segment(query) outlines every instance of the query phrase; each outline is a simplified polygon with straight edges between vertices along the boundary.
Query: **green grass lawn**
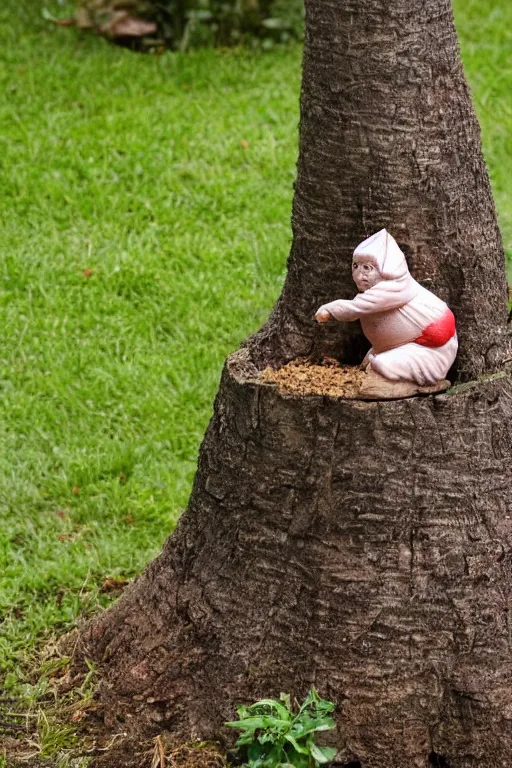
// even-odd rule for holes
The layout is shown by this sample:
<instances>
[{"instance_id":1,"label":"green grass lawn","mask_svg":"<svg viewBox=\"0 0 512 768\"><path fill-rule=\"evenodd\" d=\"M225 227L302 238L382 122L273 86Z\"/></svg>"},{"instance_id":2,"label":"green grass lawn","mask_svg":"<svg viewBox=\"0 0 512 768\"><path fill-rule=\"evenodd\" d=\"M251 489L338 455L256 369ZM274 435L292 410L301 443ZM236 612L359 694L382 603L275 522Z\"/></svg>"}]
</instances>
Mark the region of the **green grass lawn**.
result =
<instances>
[{"instance_id":1,"label":"green grass lawn","mask_svg":"<svg viewBox=\"0 0 512 768\"><path fill-rule=\"evenodd\" d=\"M144 57L42 22L38 0L4 0L0 9L0 82L4 95L0 108L1 227L0 298L2 333L0 357L0 630L0 668L11 685L20 673L19 664L37 639L72 625L76 617L108 599L99 592L106 577L131 578L158 551L188 499L200 439L207 425L224 357L262 323L280 290L290 238L289 222L296 154L301 47L297 46L260 55L233 51ZM465 62L474 91L506 245L512 253L512 7L509 0L458 0L458 20ZM54 5L62 16L66 6Z\"/></svg>"}]
</instances>

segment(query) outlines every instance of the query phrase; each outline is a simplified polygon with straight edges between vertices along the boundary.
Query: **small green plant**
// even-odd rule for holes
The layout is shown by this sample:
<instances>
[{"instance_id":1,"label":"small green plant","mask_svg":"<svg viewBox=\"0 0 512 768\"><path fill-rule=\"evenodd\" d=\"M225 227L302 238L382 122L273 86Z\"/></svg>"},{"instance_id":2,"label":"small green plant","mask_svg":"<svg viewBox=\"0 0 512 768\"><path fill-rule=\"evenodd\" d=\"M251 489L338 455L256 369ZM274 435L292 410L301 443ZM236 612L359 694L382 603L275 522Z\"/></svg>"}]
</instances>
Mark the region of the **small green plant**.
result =
<instances>
[{"instance_id":1,"label":"small green plant","mask_svg":"<svg viewBox=\"0 0 512 768\"><path fill-rule=\"evenodd\" d=\"M239 720L225 724L242 732L236 743L237 747L247 750L247 761L244 768L315 768L333 759L336 752L334 748L315 745L315 733L332 729L336 726L330 714L334 709L334 703L321 699L313 687L301 706L295 712L291 704L290 695L281 693L279 700L263 699L250 706L242 706L237 711Z\"/></svg>"},{"instance_id":2,"label":"small green plant","mask_svg":"<svg viewBox=\"0 0 512 768\"><path fill-rule=\"evenodd\" d=\"M77 742L76 730L73 726L63 724L57 719L48 715L41 709L38 714L37 733L34 743L37 748L37 755L42 758L54 758L60 755L64 750L72 748Z\"/></svg>"}]
</instances>

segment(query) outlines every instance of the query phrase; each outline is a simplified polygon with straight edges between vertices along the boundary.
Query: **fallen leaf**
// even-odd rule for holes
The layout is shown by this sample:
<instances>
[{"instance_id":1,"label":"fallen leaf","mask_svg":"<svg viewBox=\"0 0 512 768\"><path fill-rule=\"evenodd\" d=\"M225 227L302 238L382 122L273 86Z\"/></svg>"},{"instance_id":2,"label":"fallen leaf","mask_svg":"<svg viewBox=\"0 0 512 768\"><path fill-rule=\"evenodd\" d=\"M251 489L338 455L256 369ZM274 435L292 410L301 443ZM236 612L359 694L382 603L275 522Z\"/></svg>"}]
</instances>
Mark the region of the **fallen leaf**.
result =
<instances>
[{"instance_id":1,"label":"fallen leaf","mask_svg":"<svg viewBox=\"0 0 512 768\"><path fill-rule=\"evenodd\" d=\"M120 11L114 13L109 21L103 24L99 28L100 32L111 38L126 37L141 37L155 33L157 29L156 23L147 21L130 15L125 11Z\"/></svg>"},{"instance_id":2,"label":"fallen leaf","mask_svg":"<svg viewBox=\"0 0 512 768\"><path fill-rule=\"evenodd\" d=\"M104 593L108 593L116 591L121 591L130 583L126 580L113 577L107 577L100 588L100 592Z\"/></svg>"},{"instance_id":3,"label":"fallen leaf","mask_svg":"<svg viewBox=\"0 0 512 768\"><path fill-rule=\"evenodd\" d=\"M77 723L83 720L86 715L86 711L78 709L74 712L71 718L72 723Z\"/></svg>"},{"instance_id":4,"label":"fallen leaf","mask_svg":"<svg viewBox=\"0 0 512 768\"><path fill-rule=\"evenodd\" d=\"M249 142L246 140L242 140L240 141L240 145L243 149L247 149L249 146Z\"/></svg>"},{"instance_id":5,"label":"fallen leaf","mask_svg":"<svg viewBox=\"0 0 512 768\"><path fill-rule=\"evenodd\" d=\"M165 768L166 761L165 756L165 751L161 736L160 735L155 738L155 745L151 767L152 768Z\"/></svg>"}]
</instances>

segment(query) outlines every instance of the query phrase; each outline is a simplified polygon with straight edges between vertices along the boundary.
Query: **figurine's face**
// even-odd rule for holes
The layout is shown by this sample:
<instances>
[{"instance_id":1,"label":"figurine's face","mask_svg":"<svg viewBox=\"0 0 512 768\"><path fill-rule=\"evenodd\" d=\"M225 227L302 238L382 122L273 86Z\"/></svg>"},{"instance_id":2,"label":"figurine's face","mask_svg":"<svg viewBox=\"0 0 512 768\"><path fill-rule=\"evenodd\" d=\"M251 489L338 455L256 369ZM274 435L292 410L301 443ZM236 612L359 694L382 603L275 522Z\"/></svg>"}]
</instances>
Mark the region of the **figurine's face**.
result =
<instances>
[{"instance_id":1,"label":"figurine's face","mask_svg":"<svg viewBox=\"0 0 512 768\"><path fill-rule=\"evenodd\" d=\"M352 273L354 281L359 291L364 292L382 280L380 273L374 264L370 261L364 261L354 260L352 264Z\"/></svg>"}]
</instances>

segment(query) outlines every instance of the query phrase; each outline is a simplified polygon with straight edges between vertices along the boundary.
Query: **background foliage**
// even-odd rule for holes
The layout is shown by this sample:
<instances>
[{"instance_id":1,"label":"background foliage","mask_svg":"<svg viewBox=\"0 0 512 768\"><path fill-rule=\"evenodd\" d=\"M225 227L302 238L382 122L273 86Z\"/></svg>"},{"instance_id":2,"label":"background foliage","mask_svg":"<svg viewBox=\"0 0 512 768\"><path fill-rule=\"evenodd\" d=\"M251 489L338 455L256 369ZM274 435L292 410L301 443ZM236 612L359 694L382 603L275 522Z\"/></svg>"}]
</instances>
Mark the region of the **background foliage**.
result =
<instances>
[{"instance_id":1,"label":"background foliage","mask_svg":"<svg viewBox=\"0 0 512 768\"><path fill-rule=\"evenodd\" d=\"M272 47L275 42L283 42L301 36L303 24L303 0L81 0L80 9L76 16L81 26L95 28L110 37L127 43L127 37L123 34L124 22L128 16L156 22L156 31L148 35L141 25L139 33L144 39L142 44L146 47L156 46L161 42L170 47L182 50L191 47L210 44L219 45L231 45L250 40L260 39L264 48ZM137 24L132 24L133 30L137 31Z\"/></svg>"}]
</instances>

